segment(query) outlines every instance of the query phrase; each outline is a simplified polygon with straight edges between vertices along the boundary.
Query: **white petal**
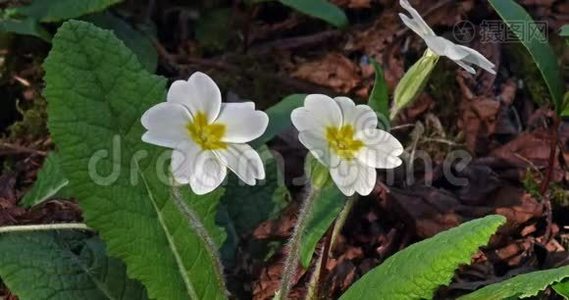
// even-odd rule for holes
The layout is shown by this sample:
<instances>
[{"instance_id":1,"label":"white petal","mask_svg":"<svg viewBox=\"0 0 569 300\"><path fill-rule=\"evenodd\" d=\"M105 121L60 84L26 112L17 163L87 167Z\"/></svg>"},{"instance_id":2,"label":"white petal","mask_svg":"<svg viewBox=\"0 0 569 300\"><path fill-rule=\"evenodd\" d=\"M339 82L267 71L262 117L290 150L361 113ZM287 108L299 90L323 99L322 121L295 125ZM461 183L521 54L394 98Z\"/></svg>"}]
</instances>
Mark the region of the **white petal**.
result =
<instances>
[{"instance_id":1,"label":"white petal","mask_svg":"<svg viewBox=\"0 0 569 300\"><path fill-rule=\"evenodd\" d=\"M406 26L422 38L427 35L425 32L415 20L410 18L406 15L401 13L399 13L399 16L400 18Z\"/></svg>"},{"instance_id":2,"label":"white petal","mask_svg":"<svg viewBox=\"0 0 569 300\"><path fill-rule=\"evenodd\" d=\"M142 141L152 144L170 148L175 148L177 144L181 143L189 139L186 129L186 126L191 119L191 117L186 108L178 104L172 103L159 103L146 111L141 118L142 125L148 130L142 137Z\"/></svg>"},{"instance_id":3,"label":"white petal","mask_svg":"<svg viewBox=\"0 0 569 300\"><path fill-rule=\"evenodd\" d=\"M263 180L265 177L265 172L262 159L256 151L250 146L246 144L228 144L227 149L219 150L215 150L215 152L222 163L235 173L242 181L249 185L255 185L256 180Z\"/></svg>"},{"instance_id":4,"label":"white petal","mask_svg":"<svg viewBox=\"0 0 569 300\"><path fill-rule=\"evenodd\" d=\"M214 190L222 183L225 178L227 173L227 169L212 151L201 151L192 159L193 169L189 183L194 193L201 195L208 193Z\"/></svg>"},{"instance_id":5,"label":"white petal","mask_svg":"<svg viewBox=\"0 0 569 300\"><path fill-rule=\"evenodd\" d=\"M379 129L369 129L356 133L356 138L362 140L365 145L356 155L358 160L369 167L387 169L392 169L402 164L401 160L398 156L402 154L404 149L400 142L397 139L387 132Z\"/></svg>"},{"instance_id":6,"label":"white petal","mask_svg":"<svg viewBox=\"0 0 569 300\"><path fill-rule=\"evenodd\" d=\"M356 105L350 98L344 97L337 97L333 99L338 103L342 112L343 118L343 125L352 125L356 131L362 130L368 128L377 128L378 123L378 119L376 114L370 106L366 105Z\"/></svg>"},{"instance_id":7,"label":"white petal","mask_svg":"<svg viewBox=\"0 0 569 300\"><path fill-rule=\"evenodd\" d=\"M377 175L374 168L363 165L356 160L351 160L349 161L343 160L337 168L330 169L330 173L332 178L342 193L343 193L347 196L351 196L356 192L361 195L365 196L370 194L375 185Z\"/></svg>"},{"instance_id":8,"label":"white petal","mask_svg":"<svg viewBox=\"0 0 569 300\"><path fill-rule=\"evenodd\" d=\"M404 9L408 11L411 16L412 20L412 26L409 26L407 22L403 18L403 22L410 28L420 36L423 37L429 35L435 35L434 31L430 27L424 20L421 16L410 4L407 0L400 0L400 4Z\"/></svg>"},{"instance_id":9,"label":"white petal","mask_svg":"<svg viewBox=\"0 0 569 300\"><path fill-rule=\"evenodd\" d=\"M167 95L167 101L171 103L178 103L184 105L195 118L197 113L205 113L209 122L213 121L218 117L221 107L221 103L222 99L220 90L214 81L206 74L199 72L194 72L187 81L180 80L176 81L171 85Z\"/></svg>"},{"instance_id":10,"label":"white petal","mask_svg":"<svg viewBox=\"0 0 569 300\"><path fill-rule=\"evenodd\" d=\"M460 60L455 60L454 62L464 69L468 72L474 75L476 74L476 70L472 67L466 63Z\"/></svg>"},{"instance_id":11,"label":"white petal","mask_svg":"<svg viewBox=\"0 0 569 300\"><path fill-rule=\"evenodd\" d=\"M363 196L369 195L373 190L375 186L377 178L377 173L375 168L359 164L359 168L358 181L356 182L355 189L357 193Z\"/></svg>"},{"instance_id":12,"label":"white petal","mask_svg":"<svg viewBox=\"0 0 569 300\"><path fill-rule=\"evenodd\" d=\"M462 49L468 53L468 55L462 59L463 62L476 65L492 74L496 74L495 68L495 64L494 64L480 53L477 51L471 48L465 46L459 45L456 46Z\"/></svg>"},{"instance_id":13,"label":"white petal","mask_svg":"<svg viewBox=\"0 0 569 300\"><path fill-rule=\"evenodd\" d=\"M291 121L298 131L307 131L307 130L319 132L324 135L327 127L340 127L342 123L342 113L336 101L326 95L312 94L306 97L304 104L304 106L296 109L291 113Z\"/></svg>"},{"instance_id":14,"label":"white petal","mask_svg":"<svg viewBox=\"0 0 569 300\"><path fill-rule=\"evenodd\" d=\"M327 141L319 132L309 131L303 131L299 133L299 140L313 155L319 162L328 167L331 168L337 167L340 162L340 158L331 150Z\"/></svg>"},{"instance_id":15,"label":"white petal","mask_svg":"<svg viewBox=\"0 0 569 300\"><path fill-rule=\"evenodd\" d=\"M200 151L199 147L191 140L187 140L189 141L185 143L178 148L173 150L171 160L170 167L172 175L177 184L188 184L193 173L193 162L197 156Z\"/></svg>"},{"instance_id":16,"label":"white petal","mask_svg":"<svg viewBox=\"0 0 569 300\"><path fill-rule=\"evenodd\" d=\"M458 45L452 42L445 38L438 36L425 36L424 39L428 47L439 56L445 56L453 60L461 60L470 54Z\"/></svg>"},{"instance_id":17,"label":"white petal","mask_svg":"<svg viewBox=\"0 0 569 300\"><path fill-rule=\"evenodd\" d=\"M261 136L265 131L268 125L269 119L265 112L255 110L253 102L247 102L245 103L223 103L221 109L219 116L215 122L217 124L222 124L226 126L226 131L222 141L232 143L245 143L253 140Z\"/></svg>"}]
</instances>

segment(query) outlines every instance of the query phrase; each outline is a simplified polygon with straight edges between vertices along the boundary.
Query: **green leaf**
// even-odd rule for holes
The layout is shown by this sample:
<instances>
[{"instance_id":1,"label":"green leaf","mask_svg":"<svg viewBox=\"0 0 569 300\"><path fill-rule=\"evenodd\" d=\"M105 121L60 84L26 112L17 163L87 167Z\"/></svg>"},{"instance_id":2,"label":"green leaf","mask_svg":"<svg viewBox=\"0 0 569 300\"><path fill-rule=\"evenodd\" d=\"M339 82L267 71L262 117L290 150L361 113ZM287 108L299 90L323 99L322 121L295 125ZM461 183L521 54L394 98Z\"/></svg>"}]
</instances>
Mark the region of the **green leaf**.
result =
<instances>
[{"instance_id":1,"label":"green leaf","mask_svg":"<svg viewBox=\"0 0 569 300\"><path fill-rule=\"evenodd\" d=\"M79 17L85 15L96 12L102 11L109 7L123 1L121 0L40 0L32 0L31 4L21 7L16 8L17 13L37 20L43 22L58 22Z\"/></svg>"},{"instance_id":2,"label":"green leaf","mask_svg":"<svg viewBox=\"0 0 569 300\"><path fill-rule=\"evenodd\" d=\"M48 101L49 128L60 155L61 168L70 181L70 187L82 207L86 223L97 230L105 241L110 255L121 258L126 263L129 276L139 280L146 286L150 298L163 299L225 299L226 295L215 247L207 237L206 231L215 236L215 240L219 246L225 235L215 225L216 208L223 191L219 190L201 197L191 194L189 188L183 188L181 199L194 211L182 213L172 198L172 189L168 184L168 161L171 152L142 142L141 137L144 131L139 119L145 111L165 98L165 79L147 72L128 48L109 31L100 29L89 23L70 20L62 25L53 40L53 47L44 65L46 86L45 95ZM193 217L189 223L187 216Z\"/></svg>"},{"instance_id":3,"label":"green leaf","mask_svg":"<svg viewBox=\"0 0 569 300\"><path fill-rule=\"evenodd\" d=\"M246 185L235 176L231 176L228 183L225 188L226 192L222 198L221 202L227 211L237 234L241 236L249 233L254 229L262 222L275 217L286 205L286 201L289 196L285 185L283 176L277 165L277 161L273 156L267 147L263 147L258 151L263 160L266 172L266 176L265 180L259 182L257 186L253 187Z\"/></svg>"},{"instance_id":4,"label":"green leaf","mask_svg":"<svg viewBox=\"0 0 569 300\"><path fill-rule=\"evenodd\" d=\"M127 277L125 265L120 261L106 256L103 243L96 237L91 237L84 233L69 231L57 232L28 232L6 233L0 235L0 276L9 289L22 300L62 299L80 299L100 300L108 299L123 300L147 299L146 292L141 284Z\"/></svg>"},{"instance_id":5,"label":"green leaf","mask_svg":"<svg viewBox=\"0 0 569 300\"><path fill-rule=\"evenodd\" d=\"M99 13L101 14L96 14L85 17L84 20L92 23L101 28L112 30L115 35L124 42L126 46L130 48L137 56L140 62L145 66L148 71L153 72L155 71L158 63L158 55L152 41L148 35L134 28L124 20L109 13Z\"/></svg>"},{"instance_id":6,"label":"green leaf","mask_svg":"<svg viewBox=\"0 0 569 300\"><path fill-rule=\"evenodd\" d=\"M563 296L564 299L569 299L569 280L564 280L560 282L553 285L552 287L555 291L558 294L562 296Z\"/></svg>"},{"instance_id":7,"label":"green leaf","mask_svg":"<svg viewBox=\"0 0 569 300\"><path fill-rule=\"evenodd\" d=\"M452 279L455 269L462 264L469 263L473 254L477 251L479 247L486 244L499 226L505 222L505 217L493 215L465 223L457 227L438 234L431 238L412 245L390 257L377 267L368 272L345 292L340 299L432 299L434 292L439 286L448 284ZM491 297L485 299L497 299Z\"/></svg>"},{"instance_id":8,"label":"green leaf","mask_svg":"<svg viewBox=\"0 0 569 300\"><path fill-rule=\"evenodd\" d=\"M564 108L561 114L562 117L569 117L569 92L566 92L564 98L564 104L563 106Z\"/></svg>"},{"instance_id":9,"label":"green leaf","mask_svg":"<svg viewBox=\"0 0 569 300\"><path fill-rule=\"evenodd\" d=\"M375 111L378 116L379 121L381 122L384 129L388 130L390 126L390 123L387 117L389 114L389 97L387 84L384 77L384 73L382 68L377 61L372 59L371 61L375 71L375 80L374 85L368 100L368 105Z\"/></svg>"},{"instance_id":10,"label":"green leaf","mask_svg":"<svg viewBox=\"0 0 569 300\"><path fill-rule=\"evenodd\" d=\"M45 160L41 170L38 173L36 181L31 190L27 192L20 202L25 207L30 207L41 203L57 195L64 197L70 196L66 188L69 182L60 169L59 162L59 158L58 154L51 152Z\"/></svg>"},{"instance_id":11,"label":"green leaf","mask_svg":"<svg viewBox=\"0 0 569 300\"><path fill-rule=\"evenodd\" d=\"M510 279L487 286L474 292L459 298L461 300L510 299L512 298L519 299L535 296L541 291L554 283L559 282L565 278L569 277L569 266L549 270L539 271L529 273L516 276Z\"/></svg>"},{"instance_id":12,"label":"green leaf","mask_svg":"<svg viewBox=\"0 0 569 300\"><path fill-rule=\"evenodd\" d=\"M325 0L278 0L283 4L293 8L307 15L317 18L321 19L335 26L340 28L348 26L348 21L347 17L342 9L331 3Z\"/></svg>"},{"instance_id":13,"label":"green leaf","mask_svg":"<svg viewBox=\"0 0 569 300\"><path fill-rule=\"evenodd\" d=\"M562 105L564 88L558 63L557 58L547 39L539 30L537 25L523 7L512 0L488 0L510 29L514 33L529 52L541 73L549 90L556 111L559 115L563 109ZM526 26L519 26L520 23Z\"/></svg>"},{"instance_id":14,"label":"green leaf","mask_svg":"<svg viewBox=\"0 0 569 300\"><path fill-rule=\"evenodd\" d=\"M392 121L402 109L412 104L422 92L429 79L431 74L439 59L439 56L432 52L431 50L427 49L424 54L405 74L398 84L394 92L394 101L390 116Z\"/></svg>"},{"instance_id":15,"label":"green leaf","mask_svg":"<svg viewBox=\"0 0 569 300\"><path fill-rule=\"evenodd\" d=\"M308 268L318 243L326 233L338 215L345 204L345 197L338 189L333 182L329 181L322 188L316 190L316 202L306 227L305 233L302 237L300 252L300 260L303 267Z\"/></svg>"},{"instance_id":16,"label":"green leaf","mask_svg":"<svg viewBox=\"0 0 569 300\"><path fill-rule=\"evenodd\" d=\"M195 30L196 37L200 44L206 48L214 50L223 50L229 40L229 33L232 9L228 8L224 8L222 9L210 10L198 20Z\"/></svg>"},{"instance_id":17,"label":"green leaf","mask_svg":"<svg viewBox=\"0 0 569 300\"><path fill-rule=\"evenodd\" d=\"M306 173L310 174L311 186L312 191L309 196L313 197L314 206L308 220L301 240L299 253L301 263L304 268L308 268L317 245L320 240L326 233L328 229L334 221L346 203L345 197L339 190L330 178L328 168L319 163L312 155L308 155L306 162Z\"/></svg>"},{"instance_id":18,"label":"green leaf","mask_svg":"<svg viewBox=\"0 0 569 300\"><path fill-rule=\"evenodd\" d=\"M560 31L560 35L562 36L569 37L569 24L567 24L563 26L562 27Z\"/></svg>"},{"instance_id":19,"label":"green leaf","mask_svg":"<svg viewBox=\"0 0 569 300\"><path fill-rule=\"evenodd\" d=\"M51 38L51 34L46 30L35 20L31 18L25 18L21 19L10 19L0 20L0 31L5 32L13 33L23 35L28 35L38 37L47 42L50 42Z\"/></svg>"},{"instance_id":20,"label":"green leaf","mask_svg":"<svg viewBox=\"0 0 569 300\"><path fill-rule=\"evenodd\" d=\"M306 95L304 94L294 94L283 98L280 102L266 110L269 118L269 124L264 134L258 139L254 141L253 145L256 147L263 145L288 128L292 127L292 122L290 118L291 111L297 108L303 106Z\"/></svg>"},{"instance_id":21,"label":"green leaf","mask_svg":"<svg viewBox=\"0 0 569 300\"><path fill-rule=\"evenodd\" d=\"M221 251L225 267L231 267L234 265L237 252L235 251L238 246L241 239L247 238L256 227L264 221L276 218L283 208L285 208L290 198L289 192L285 185L282 170L279 169L278 162L267 147L263 146L258 151L264 163L266 175L265 180L258 182L257 186L253 187L246 185L233 175L229 176L228 184L225 187L226 191L222 199L217 219L219 225L223 225L228 233L228 237Z\"/></svg>"}]
</instances>

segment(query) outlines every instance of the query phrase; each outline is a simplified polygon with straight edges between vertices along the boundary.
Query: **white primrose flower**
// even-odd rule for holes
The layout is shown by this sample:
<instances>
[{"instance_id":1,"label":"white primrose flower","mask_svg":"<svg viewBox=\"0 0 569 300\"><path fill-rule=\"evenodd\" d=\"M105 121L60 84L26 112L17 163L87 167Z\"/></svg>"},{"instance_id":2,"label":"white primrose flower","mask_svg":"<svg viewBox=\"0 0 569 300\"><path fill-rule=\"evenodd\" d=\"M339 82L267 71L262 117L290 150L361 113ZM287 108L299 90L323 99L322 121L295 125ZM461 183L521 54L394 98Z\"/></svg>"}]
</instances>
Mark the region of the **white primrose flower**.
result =
<instances>
[{"instance_id":1,"label":"white primrose flower","mask_svg":"<svg viewBox=\"0 0 569 300\"><path fill-rule=\"evenodd\" d=\"M256 181L265 178L264 166L259 154L247 143L261 136L267 128L269 119L266 113L255 110L254 102L236 103L222 103L221 93L215 82L204 73L196 72L187 81L179 80L172 84L167 94L167 101L156 105L145 112L141 119L142 124L148 131L141 137L144 142L173 149L171 163L171 171L176 182L180 184L189 184L194 193L202 195L211 192L221 184L227 175L227 167L248 185L255 185Z\"/></svg>"},{"instance_id":2,"label":"white primrose flower","mask_svg":"<svg viewBox=\"0 0 569 300\"><path fill-rule=\"evenodd\" d=\"M403 153L403 148L399 141L389 133L377 128L378 122L377 115L368 105L357 105L350 99L346 97L337 97L333 99L325 95L313 94L307 96L303 106L294 110L291 115L292 122L299 132L299 140L315 157L319 162L329 168L331 177L338 187L345 195L350 196L356 192L361 195L369 195L376 184L376 168L389 169L399 166L402 162L398 156Z\"/></svg>"},{"instance_id":3,"label":"white primrose flower","mask_svg":"<svg viewBox=\"0 0 569 300\"><path fill-rule=\"evenodd\" d=\"M494 69L495 65L477 51L468 47L456 44L442 37L436 35L434 32L415 9L411 6L408 0L400 0L400 4L411 16L411 18L404 14L399 14L400 17L407 27L408 27L421 37L426 43L430 50L439 56L446 56L470 73L476 74L475 69L470 65L476 65L492 74L496 74Z\"/></svg>"}]
</instances>

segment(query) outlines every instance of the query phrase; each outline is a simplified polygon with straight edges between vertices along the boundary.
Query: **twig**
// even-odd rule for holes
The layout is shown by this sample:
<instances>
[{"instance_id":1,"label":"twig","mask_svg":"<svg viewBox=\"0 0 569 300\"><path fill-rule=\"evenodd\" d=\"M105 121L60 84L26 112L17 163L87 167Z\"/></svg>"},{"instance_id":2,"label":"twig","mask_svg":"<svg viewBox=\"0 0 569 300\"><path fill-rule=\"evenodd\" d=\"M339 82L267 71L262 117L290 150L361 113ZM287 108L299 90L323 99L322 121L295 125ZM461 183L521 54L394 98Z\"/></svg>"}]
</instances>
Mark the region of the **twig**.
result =
<instances>
[{"instance_id":1,"label":"twig","mask_svg":"<svg viewBox=\"0 0 569 300\"><path fill-rule=\"evenodd\" d=\"M412 123L407 123L409 124L405 124L394 126L390 129L391 132L405 129L410 128L412 128L416 126L416 124Z\"/></svg>"},{"instance_id":2,"label":"twig","mask_svg":"<svg viewBox=\"0 0 569 300\"><path fill-rule=\"evenodd\" d=\"M256 46L250 49L250 53L257 55L265 55L270 53L273 49L284 50L291 50L299 48L318 44L327 41L327 40L341 36L341 32L337 30L329 30L306 36L288 38L277 40Z\"/></svg>"},{"instance_id":3,"label":"twig","mask_svg":"<svg viewBox=\"0 0 569 300\"><path fill-rule=\"evenodd\" d=\"M94 231L86 225L82 223L62 223L60 224L48 224L30 225L26 225L6 226L0 227L0 233L20 232L37 231L62 230L77 230Z\"/></svg>"},{"instance_id":4,"label":"twig","mask_svg":"<svg viewBox=\"0 0 569 300\"><path fill-rule=\"evenodd\" d=\"M445 144L449 146L460 146L460 144L454 142L449 140L438 138L424 138L423 141L427 142L431 142Z\"/></svg>"},{"instance_id":5,"label":"twig","mask_svg":"<svg viewBox=\"0 0 569 300\"><path fill-rule=\"evenodd\" d=\"M551 199L546 195L553 176L553 172L555 165L555 155L557 151L558 139L558 131L560 123L559 117L553 116L554 120L551 129L550 153L547 167L547 171L546 176L541 185L540 192L544 200L545 209L546 217L546 223L547 225L544 237L544 244L548 243L552 237L552 210Z\"/></svg>"},{"instance_id":6,"label":"twig","mask_svg":"<svg viewBox=\"0 0 569 300\"><path fill-rule=\"evenodd\" d=\"M330 95L337 94L334 91L326 87L285 76L274 73L248 69L227 63L221 59L211 59L191 57L184 57L178 61L178 57L169 53L156 39L153 39L153 43L160 57L161 57L167 62L169 66L175 69L180 70L191 65L196 65L203 67L212 68L227 72L232 73L251 78L264 78L285 85L298 92L322 93Z\"/></svg>"},{"instance_id":7,"label":"twig","mask_svg":"<svg viewBox=\"0 0 569 300\"><path fill-rule=\"evenodd\" d=\"M557 148L558 140L558 130L560 122L558 117L555 116L554 122L551 128L551 132L550 151L548 163L548 168L545 179L542 183L540 191L543 196L546 193L553 176L553 172L555 161L555 156Z\"/></svg>"},{"instance_id":8,"label":"twig","mask_svg":"<svg viewBox=\"0 0 569 300\"><path fill-rule=\"evenodd\" d=\"M148 0L147 8L146 9L144 15L145 22L150 23L152 20L152 16L154 11L155 5L155 0Z\"/></svg>"},{"instance_id":9,"label":"twig","mask_svg":"<svg viewBox=\"0 0 569 300\"><path fill-rule=\"evenodd\" d=\"M48 154L46 152L26 147L18 145L2 142L0 142L0 149L3 149L10 150L2 154L23 154L21 153L29 154L45 156Z\"/></svg>"}]
</instances>

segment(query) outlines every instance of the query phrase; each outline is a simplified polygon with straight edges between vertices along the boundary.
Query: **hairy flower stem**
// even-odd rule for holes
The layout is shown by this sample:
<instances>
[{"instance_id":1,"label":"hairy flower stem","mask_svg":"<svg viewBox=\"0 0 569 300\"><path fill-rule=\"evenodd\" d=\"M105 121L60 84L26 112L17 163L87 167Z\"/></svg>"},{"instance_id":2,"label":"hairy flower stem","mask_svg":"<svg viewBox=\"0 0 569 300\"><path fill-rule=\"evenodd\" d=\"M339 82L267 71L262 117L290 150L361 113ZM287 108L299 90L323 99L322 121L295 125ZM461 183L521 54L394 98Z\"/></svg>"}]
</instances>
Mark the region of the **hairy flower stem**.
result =
<instances>
[{"instance_id":1,"label":"hairy flower stem","mask_svg":"<svg viewBox=\"0 0 569 300\"><path fill-rule=\"evenodd\" d=\"M218 252L218 248L196 213L186 202L182 197L176 187L172 187L172 200L185 218L189 225L196 233L202 241L207 249L208 249L207 254L209 254L215 266L214 271L222 290L228 294L223 273L223 267Z\"/></svg>"},{"instance_id":2,"label":"hairy flower stem","mask_svg":"<svg viewBox=\"0 0 569 300\"><path fill-rule=\"evenodd\" d=\"M288 244L288 255L285 261L283 273L280 285L280 289L275 299L283 300L287 299L287 297L293 284L293 279L296 274L299 262L300 254L300 248L303 235L309 220L309 218L314 207L315 201L320 190L314 187L313 188L302 204L294 230Z\"/></svg>"}]
</instances>

